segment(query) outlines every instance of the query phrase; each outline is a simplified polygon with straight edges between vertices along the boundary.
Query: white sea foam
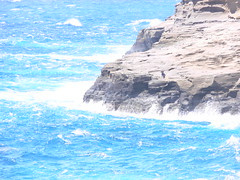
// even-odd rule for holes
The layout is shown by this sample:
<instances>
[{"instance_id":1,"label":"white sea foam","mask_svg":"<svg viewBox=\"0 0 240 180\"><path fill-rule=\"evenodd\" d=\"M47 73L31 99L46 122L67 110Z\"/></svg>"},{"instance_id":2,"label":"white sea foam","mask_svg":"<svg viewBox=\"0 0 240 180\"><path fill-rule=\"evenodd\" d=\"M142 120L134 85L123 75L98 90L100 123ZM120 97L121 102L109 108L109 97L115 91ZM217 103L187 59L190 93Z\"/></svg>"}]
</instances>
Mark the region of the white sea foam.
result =
<instances>
[{"instance_id":1,"label":"white sea foam","mask_svg":"<svg viewBox=\"0 0 240 180\"><path fill-rule=\"evenodd\" d=\"M88 61L93 62L107 63L112 62L118 59L122 58L122 56L132 47L129 45L120 45L116 46L106 46L106 49L110 50L108 54L95 54L91 56L85 56L69 55L52 53L50 54L33 54L35 55L29 54L0 54L0 57L3 58L3 57L11 55L14 56L19 59L19 58L28 57L49 57L52 59L62 60L66 61L77 60L84 60ZM0 42L6 42L9 40L5 39L7 40L0 40ZM59 45L57 44L53 44L54 46Z\"/></svg>"},{"instance_id":2,"label":"white sea foam","mask_svg":"<svg viewBox=\"0 0 240 180\"><path fill-rule=\"evenodd\" d=\"M63 174L64 174L68 172L68 171L69 170L65 169L60 173Z\"/></svg>"},{"instance_id":3,"label":"white sea foam","mask_svg":"<svg viewBox=\"0 0 240 180\"><path fill-rule=\"evenodd\" d=\"M229 147L233 147L235 150L235 158L239 163L240 161L240 138L235 136L236 135L232 135L226 142L224 146L225 148L225 146ZM238 172L239 174L237 175L240 175L240 172Z\"/></svg>"},{"instance_id":4,"label":"white sea foam","mask_svg":"<svg viewBox=\"0 0 240 180\"><path fill-rule=\"evenodd\" d=\"M232 175L226 175L224 179L225 180L239 180L240 178L240 171L233 170L229 170L222 167L217 170L218 171L227 172L225 173L230 174Z\"/></svg>"},{"instance_id":5,"label":"white sea foam","mask_svg":"<svg viewBox=\"0 0 240 180\"><path fill-rule=\"evenodd\" d=\"M123 54L124 53L117 53L119 54L113 53L109 53L111 54L96 54L92 56L73 56L69 55L53 54L48 55L53 59L70 60L84 60L92 62L96 62L105 63L112 62L120 58L122 58ZM125 50L124 52L126 52Z\"/></svg>"},{"instance_id":6,"label":"white sea foam","mask_svg":"<svg viewBox=\"0 0 240 180\"><path fill-rule=\"evenodd\" d=\"M180 151L179 152L187 150L196 150L198 148L191 146L190 147L177 149L176 151Z\"/></svg>"},{"instance_id":7,"label":"white sea foam","mask_svg":"<svg viewBox=\"0 0 240 180\"><path fill-rule=\"evenodd\" d=\"M68 140L64 138L62 134L59 134L57 137L65 142L65 144L71 144L71 141Z\"/></svg>"},{"instance_id":8,"label":"white sea foam","mask_svg":"<svg viewBox=\"0 0 240 180\"><path fill-rule=\"evenodd\" d=\"M102 159L109 157L111 157L105 153L101 152L98 152L100 153L95 153L90 155L93 156L100 158L104 158Z\"/></svg>"},{"instance_id":9,"label":"white sea foam","mask_svg":"<svg viewBox=\"0 0 240 180\"><path fill-rule=\"evenodd\" d=\"M15 101L36 102L44 103L44 102L54 106L59 106L57 105L64 106L70 106L74 107L75 106L79 106L80 103L81 105L83 95L86 90L91 86L93 82L85 81L81 82L73 82L67 83L61 87L57 88L53 90L39 91L18 92L16 91L10 90L3 92L0 93L0 99L12 100Z\"/></svg>"},{"instance_id":10,"label":"white sea foam","mask_svg":"<svg viewBox=\"0 0 240 180\"><path fill-rule=\"evenodd\" d=\"M66 5L66 7L76 7L76 5L74 4L68 4L70 5Z\"/></svg>"},{"instance_id":11,"label":"white sea foam","mask_svg":"<svg viewBox=\"0 0 240 180\"><path fill-rule=\"evenodd\" d=\"M144 23L147 23L148 24L147 27L155 27L161 24L163 22L159 19L144 19L140 20L137 20L132 22L126 25L129 26L133 26L135 30L137 30L136 27L136 26L140 25Z\"/></svg>"},{"instance_id":12,"label":"white sea foam","mask_svg":"<svg viewBox=\"0 0 240 180\"><path fill-rule=\"evenodd\" d=\"M131 46L127 45L121 45L117 46L109 46L105 47L110 50L108 51L111 53L105 54L95 54L91 56L78 56L66 55L51 53L53 54L48 54L45 56L49 56L53 59L64 60L70 60L68 61L75 60L84 60L88 61L93 62L107 63L112 62L120 58L129 50Z\"/></svg>"},{"instance_id":13,"label":"white sea foam","mask_svg":"<svg viewBox=\"0 0 240 180\"><path fill-rule=\"evenodd\" d=\"M62 22L57 23L57 25L70 25L80 27L82 26L82 23L77 19L75 18L70 19L66 20L63 24Z\"/></svg>"},{"instance_id":14,"label":"white sea foam","mask_svg":"<svg viewBox=\"0 0 240 180\"><path fill-rule=\"evenodd\" d=\"M240 150L240 138L239 137L235 137L233 134L226 142L227 145L230 146L234 147L237 151Z\"/></svg>"},{"instance_id":15,"label":"white sea foam","mask_svg":"<svg viewBox=\"0 0 240 180\"><path fill-rule=\"evenodd\" d=\"M85 130L77 129L71 132L73 133L73 134L77 136L85 136L90 135L90 132L89 132Z\"/></svg>"},{"instance_id":16,"label":"white sea foam","mask_svg":"<svg viewBox=\"0 0 240 180\"><path fill-rule=\"evenodd\" d=\"M14 8L9 10L13 11L20 11L22 9L18 8Z\"/></svg>"},{"instance_id":17,"label":"white sea foam","mask_svg":"<svg viewBox=\"0 0 240 180\"><path fill-rule=\"evenodd\" d=\"M5 153L10 151L17 150L16 148L6 147L0 147L0 153Z\"/></svg>"},{"instance_id":18,"label":"white sea foam","mask_svg":"<svg viewBox=\"0 0 240 180\"><path fill-rule=\"evenodd\" d=\"M239 180L240 177L239 174L240 173L236 174L236 176L227 175L224 179L225 180Z\"/></svg>"},{"instance_id":19,"label":"white sea foam","mask_svg":"<svg viewBox=\"0 0 240 180\"><path fill-rule=\"evenodd\" d=\"M153 108L147 113L143 114L139 114L127 113L116 111L108 111L107 107L101 102L97 102L83 103L83 97L86 91L93 85L94 81L83 81L79 82L71 82L63 84L61 87L52 90L40 91L19 92L11 90L5 91L0 93L0 99L10 100L15 101L20 101L28 103L44 103L56 107L61 106L65 107L69 109L74 109L88 111L95 113L108 114L113 115L119 117L130 117L154 119L173 121L180 120L196 122L208 122L211 128L224 129L236 129L240 128L240 115L220 114L210 106L203 111L193 112L185 115L181 115L177 112L165 112L161 115ZM231 142L235 139L233 138L228 141ZM235 141L239 142L239 138Z\"/></svg>"},{"instance_id":20,"label":"white sea foam","mask_svg":"<svg viewBox=\"0 0 240 180\"><path fill-rule=\"evenodd\" d=\"M162 114L160 114L156 111L151 111L147 113L143 114L142 113L138 114L122 112L118 111L108 111L106 106L102 105L104 104L100 102L97 103L91 102L84 105L83 104L84 110L90 111L96 113L109 114L120 117L129 117L127 116L139 118L154 119L173 121L181 120L195 122L204 122L209 123L209 127L219 129L231 129L231 130L240 128L240 115L223 114L217 113L214 109L209 107L207 111L206 110L201 112L192 112L185 115L180 115L177 111L175 112L165 112Z\"/></svg>"}]
</instances>

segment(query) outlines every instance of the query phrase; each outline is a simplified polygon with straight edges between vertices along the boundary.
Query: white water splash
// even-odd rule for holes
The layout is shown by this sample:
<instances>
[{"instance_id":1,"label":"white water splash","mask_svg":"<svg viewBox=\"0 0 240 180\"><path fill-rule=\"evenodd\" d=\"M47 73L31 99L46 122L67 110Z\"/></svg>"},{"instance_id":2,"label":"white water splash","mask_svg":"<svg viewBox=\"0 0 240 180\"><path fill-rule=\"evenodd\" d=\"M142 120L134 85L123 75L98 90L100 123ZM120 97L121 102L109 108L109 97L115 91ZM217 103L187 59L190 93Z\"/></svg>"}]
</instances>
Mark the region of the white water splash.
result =
<instances>
[{"instance_id":1,"label":"white water splash","mask_svg":"<svg viewBox=\"0 0 240 180\"><path fill-rule=\"evenodd\" d=\"M123 54L128 50L129 50L131 46L125 45L127 46L122 45L122 46L109 47L109 50L111 47L111 53L107 54L97 54L90 56L73 56L69 55L53 54L48 54L52 59L69 60L77 60L77 59L81 60L85 60L91 62L95 62L106 63L113 62L118 59L122 58Z\"/></svg>"},{"instance_id":2,"label":"white water splash","mask_svg":"<svg viewBox=\"0 0 240 180\"><path fill-rule=\"evenodd\" d=\"M71 141L68 140L64 138L62 134L57 135L58 138L65 142L65 144L72 144Z\"/></svg>"},{"instance_id":3,"label":"white water splash","mask_svg":"<svg viewBox=\"0 0 240 180\"><path fill-rule=\"evenodd\" d=\"M91 134L91 133L85 130L77 129L71 132L73 133L73 134L77 136L86 136Z\"/></svg>"},{"instance_id":4,"label":"white water splash","mask_svg":"<svg viewBox=\"0 0 240 180\"><path fill-rule=\"evenodd\" d=\"M53 106L65 106L71 108L77 107L81 104L83 96L86 91L93 83L92 81L83 81L79 82L70 82L65 84L61 87L52 90L40 91L36 91L20 92L11 90L5 91L0 93L0 99L3 99L13 101L21 101L31 103L46 103Z\"/></svg>"},{"instance_id":5,"label":"white water splash","mask_svg":"<svg viewBox=\"0 0 240 180\"><path fill-rule=\"evenodd\" d=\"M233 134L226 142L227 145L230 146L234 147L234 150L235 148L238 152L240 149L240 138L239 137L235 137Z\"/></svg>"},{"instance_id":6,"label":"white water splash","mask_svg":"<svg viewBox=\"0 0 240 180\"><path fill-rule=\"evenodd\" d=\"M179 152L187 150L196 150L198 148L196 147L191 146L189 147L177 149L175 150Z\"/></svg>"},{"instance_id":7,"label":"white water splash","mask_svg":"<svg viewBox=\"0 0 240 180\"><path fill-rule=\"evenodd\" d=\"M37 57L44 57L44 58L48 57L52 59L53 60L62 60L66 61L79 60L85 60L90 62L94 62L107 63L112 62L123 57L123 56L131 47L131 45L118 45L114 46L105 46L109 51L109 53L107 54L95 54L91 56L86 56L70 55L53 53L49 54L33 54L35 55L29 54L10 54L4 53L6 54L0 54L0 58L3 58L9 56L13 56L17 59L21 59L20 60L26 57L32 57L30 58ZM0 42L8 42L7 38L6 40L0 40ZM57 44L53 44L53 46L59 45Z\"/></svg>"},{"instance_id":8,"label":"white water splash","mask_svg":"<svg viewBox=\"0 0 240 180\"><path fill-rule=\"evenodd\" d=\"M240 115L223 114L219 114L214 107L211 107L210 105L203 110L202 111L192 112L185 115L180 115L177 111L173 112L169 112L165 111L163 114L159 114L154 106L148 113L143 114L136 114L117 111L109 111L107 107L101 102L96 102L84 103L83 98L86 91L93 85L94 81L82 81L80 82L71 82L63 84L61 87L52 90L40 91L19 92L11 90L2 92L0 94L0 99L15 101L20 101L28 103L44 103L50 106L58 107L59 106L65 107L68 109L72 109L88 111L94 113L107 114L119 117L131 117L151 119L155 119L173 121L182 120L186 121L199 122L209 122L209 127L213 128L222 129L236 129L240 128Z\"/></svg>"},{"instance_id":9,"label":"white water splash","mask_svg":"<svg viewBox=\"0 0 240 180\"><path fill-rule=\"evenodd\" d=\"M76 4L68 4L70 5L66 5L66 7L76 7Z\"/></svg>"},{"instance_id":10,"label":"white water splash","mask_svg":"<svg viewBox=\"0 0 240 180\"><path fill-rule=\"evenodd\" d=\"M133 22L126 25L130 26L134 26L138 25L142 23L149 23L149 27L152 27L157 26L163 22L159 19L141 19L143 20L139 20L133 21Z\"/></svg>"},{"instance_id":11,"label":"white water splash","mask_svg":"<svg viewBox=\"0 0 240 180\"><path fill-rule=\"evenodd\" d=\"M80 27L82 26L82 24L78 19L74 18L66 20L64 23L60 23L62 22L55 24L58 25L70 25Z\"/></svg>"},{"instance_id":12,"label":"white water splash","mask_svg":"<svg viewBox=\"0 0 240 180\"><path fill-rule=\"evenodd\" d=\"M129 26L133 26L134 30L137 31L137 28L136 27L144 23L147 23L148 24L147 27L156 27L158 26L163 22L159 19L140 19L142 20L137 20L132 22L128 24L125 25Z\"/></svg>"}]
</instances>

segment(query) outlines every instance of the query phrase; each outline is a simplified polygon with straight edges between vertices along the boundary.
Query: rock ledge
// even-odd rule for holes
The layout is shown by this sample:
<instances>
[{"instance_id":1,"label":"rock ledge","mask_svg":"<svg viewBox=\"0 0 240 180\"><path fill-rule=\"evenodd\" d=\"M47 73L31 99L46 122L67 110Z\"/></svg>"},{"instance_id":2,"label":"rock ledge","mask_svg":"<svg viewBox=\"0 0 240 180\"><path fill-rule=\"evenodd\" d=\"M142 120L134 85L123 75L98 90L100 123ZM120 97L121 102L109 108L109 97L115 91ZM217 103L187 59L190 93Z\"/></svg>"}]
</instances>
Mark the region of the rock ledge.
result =
<instances>
[{"instance_id":1,"label":"rock ledge","mask_svg":"<svg viewBox=\"0 0 240 180\"><path fill-rule=\"evenodd\" d=\"M196 110L204 109L209 103L214 107L218 109L220 113L224 113L228 112L233 114L240 113L240 29L240 0L184 0L176 6L176 12L159 26L145 29L140 32L134 45L123 58L112 63L106 64L96 82L86 93L84 97L84 102L95 101L103 101L110 110L118 110L137 113L148 112L153 105L158 109L160 113L165 110L172 111L177 110L181 113L185 113Z\"/></svg>"}]
</instances>

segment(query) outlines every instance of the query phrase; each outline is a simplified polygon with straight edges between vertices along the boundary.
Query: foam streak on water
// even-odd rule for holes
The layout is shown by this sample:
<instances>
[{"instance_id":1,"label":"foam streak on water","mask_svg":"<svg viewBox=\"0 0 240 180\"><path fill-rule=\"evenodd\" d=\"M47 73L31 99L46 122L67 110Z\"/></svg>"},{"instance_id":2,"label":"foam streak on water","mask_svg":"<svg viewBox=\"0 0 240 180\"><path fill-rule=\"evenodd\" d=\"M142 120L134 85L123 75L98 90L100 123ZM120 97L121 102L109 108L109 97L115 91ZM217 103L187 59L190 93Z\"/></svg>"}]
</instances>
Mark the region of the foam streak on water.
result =
<instances>
[{"instance_id":1,"label":"foam streak on water","mask_svg":"<svg viewBox=\"0 0 240 180\"><path fill-rule=\"evenodd\" d=\"M119 58L131 47L140 29L156 25L173 13L176 0L164 1L147 0L149 1L125 0L121 1L111 0L102 1L94 0L35 1L21 0L0 0L0 113L0 179L6 180L25 179L123 179L240 179L240 171L239 167L240 159L240 117L227 114L221 116L210 106L200 112L194 112L181 117L177 112L165 112L160 116L153 107L149 113L136 115L122 112L109 112L102 102L84 104L82 100L85 92L94 82L105 63L114 61Z\"/></svg>"},{"instance_id":2,"label":"foam streak on water","mask_svg":"<svg viewBox=\"0 0 240 180\"><path fill-rule=\"evenodd\" d=\"M26 92L6 92L5 96L1 96L1 107L5 107L1 114L0 132L1 146L0 150L3 178L29 177L42 178L51 174L55 178L65 179L86 178L97 178L104 179L110 176L121 179L130 178L151 178L175 179L179 178L192 179L196 177L209 179L219 176L223 179L239 179L239 126L231 125L239 119L229 115L230 121L222 123L224 116L216 115L209 119L205 119L203 114L195 120L196 114L184 117L168 115L169 119L155 114L141 115L131 115L118 112L107 112L101 104L91 104L85 105L79 100L83 97L76 92L84 82L69 83L52 91ZM16 167L22 174L14 173ZM222 126L215 126L218 122ZM207 174L204 172L212 172Z\"/></svg>"}]
</instances>

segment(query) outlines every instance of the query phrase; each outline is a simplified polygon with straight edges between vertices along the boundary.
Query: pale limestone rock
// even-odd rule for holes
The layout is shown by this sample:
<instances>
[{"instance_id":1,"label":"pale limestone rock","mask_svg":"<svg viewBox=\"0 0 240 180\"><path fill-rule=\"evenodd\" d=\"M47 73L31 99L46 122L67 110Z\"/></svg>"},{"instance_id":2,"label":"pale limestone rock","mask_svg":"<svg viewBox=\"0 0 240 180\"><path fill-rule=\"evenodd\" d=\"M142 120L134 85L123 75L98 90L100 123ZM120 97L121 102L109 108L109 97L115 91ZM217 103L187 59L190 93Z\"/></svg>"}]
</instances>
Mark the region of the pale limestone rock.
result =
<instances>
[{"instance_id":1,"label":"pale limestone rock","mask_svg":"<svg viewBox=\"0 0 240 180\"><path fill-rule=\"evenodd\" d=\"M141 31L135 43L127 55L113 63L107 64L102 70L101 76L96 81L94 85L85 94L84 101L102 101L111 109L138 113L141 112L147 112L153 105L157 106L160 113L165 109L172 110L179 110L179 112L184 113L204 108L207 104L211 103L222 113L228 112L233 113L240 113L240 30L240 20L238 20L240 8L240 0L184 0L176 6L176 13L171 17L157 27L146 29Z\"/></svg>"}]
</instances>

